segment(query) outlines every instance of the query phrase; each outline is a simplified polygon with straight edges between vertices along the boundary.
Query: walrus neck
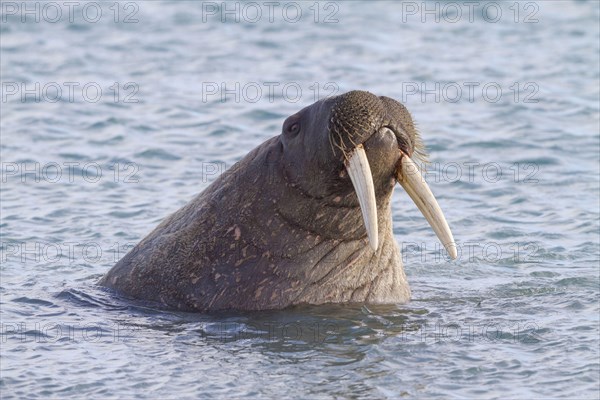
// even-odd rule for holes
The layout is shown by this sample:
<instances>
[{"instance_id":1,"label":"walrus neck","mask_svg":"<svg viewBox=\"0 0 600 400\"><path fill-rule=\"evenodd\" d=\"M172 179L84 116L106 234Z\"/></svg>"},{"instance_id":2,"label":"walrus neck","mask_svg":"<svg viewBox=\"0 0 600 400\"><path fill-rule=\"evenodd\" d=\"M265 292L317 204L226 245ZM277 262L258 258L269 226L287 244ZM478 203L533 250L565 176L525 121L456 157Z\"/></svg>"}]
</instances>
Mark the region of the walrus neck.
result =
<instances>
[{"instance_id":1,"label":"walrus neck","mask_svg":"<svg viewBox=\"0 0 600 400\"><path fill-rule=\"evenodd\" d=\"M354 192L349 192L345 195L317 197L310 194L298 184L290 181L282 167L280 173L280 189L278 195L278 200L274 206L275 212L288 223L309 233L317 235L326 240L357 240L367 234L363 226L361 211Z\"/></svg>"},{"instance_id":2,"label":"walrus neck","mask_svg":"<svg viewBox=\"0 0 600 400\"><path fill-rule=\"evenodd\" d=\"M367 238L366 231L364 226L362 214L356 193L351 186L346 191L337 191L332 195L315 196L303 188L301 184L290 179L283 163L280 159L280 165L273 170L274 181L271 190L276 193L276 201L269 205L283 221L292 226L303 231L307 234L318 236L323 240L344 241L355 241ZM379 226L383 228L391 219L390 204L392 192L391 191L378 197L378 214Z\"/></svg>"}]
</instances>

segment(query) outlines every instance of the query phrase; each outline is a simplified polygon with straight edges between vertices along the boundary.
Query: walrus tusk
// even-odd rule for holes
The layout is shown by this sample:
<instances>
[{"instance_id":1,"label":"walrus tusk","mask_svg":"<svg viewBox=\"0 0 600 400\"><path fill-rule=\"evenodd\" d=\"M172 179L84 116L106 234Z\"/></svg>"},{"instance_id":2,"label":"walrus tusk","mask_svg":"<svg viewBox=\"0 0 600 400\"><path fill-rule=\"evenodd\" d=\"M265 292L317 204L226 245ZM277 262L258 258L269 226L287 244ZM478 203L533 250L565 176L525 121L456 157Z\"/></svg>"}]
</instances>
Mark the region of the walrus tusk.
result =
<instances>
[{"instance_id":1,"label":"walrus tusk","mask_svg":"<svg viewBox=\"0 0 600 400\"><path fill-rule=\"evenodd\" d=\"M446 249L452 259L457 259L457 251L453 236L447 222L439 205L421 174L420 170L410 157L403 153L402 154L396 173L397 180L413 201L424 216Z\"/></svg>"},{"instance_id":2,"label":"walrus tusk","mask_svg":"<svg viewBox=\"0 0 600 400\"><path fill-rule=\"evenodd\" d=\"M346 168L352 182L358 198L364 222L371 248L376 251L378 247L378 228L376 199L371 169L363 146L359 144L350 156L346 163Z\"/></svg>"}]
</instances>

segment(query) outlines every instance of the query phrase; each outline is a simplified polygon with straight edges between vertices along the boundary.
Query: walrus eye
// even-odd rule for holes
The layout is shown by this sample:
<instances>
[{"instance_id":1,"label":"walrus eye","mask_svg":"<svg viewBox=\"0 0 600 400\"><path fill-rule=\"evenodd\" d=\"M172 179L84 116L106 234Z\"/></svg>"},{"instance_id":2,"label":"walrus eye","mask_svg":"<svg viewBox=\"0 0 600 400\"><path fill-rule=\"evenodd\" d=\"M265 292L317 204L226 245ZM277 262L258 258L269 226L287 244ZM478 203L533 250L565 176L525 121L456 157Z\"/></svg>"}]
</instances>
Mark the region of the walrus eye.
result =
<instances>
[{"instance_id":1,"label":"walrus eye","mask_svg":"<svg viewBox=\"0 0 600 400\"><path fill-rule=\"evenodd\" d=\"M287 127L287 133L291 134L292 135L296 135L300 130L300 124L297 122L295 122Z\"/></svg>"}]
</instances>

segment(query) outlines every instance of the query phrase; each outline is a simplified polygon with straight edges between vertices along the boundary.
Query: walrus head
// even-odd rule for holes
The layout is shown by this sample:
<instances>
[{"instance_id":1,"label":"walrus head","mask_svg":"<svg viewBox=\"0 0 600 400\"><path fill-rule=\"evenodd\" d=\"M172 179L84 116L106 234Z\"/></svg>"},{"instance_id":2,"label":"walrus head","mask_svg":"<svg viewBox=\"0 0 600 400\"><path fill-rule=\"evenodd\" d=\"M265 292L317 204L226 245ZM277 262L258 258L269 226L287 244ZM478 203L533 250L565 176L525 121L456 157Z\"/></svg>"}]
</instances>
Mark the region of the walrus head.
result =
<instances>
[{"instance_id":1,"label":"walrus head","mask_svg":"<svg viewBox=\"0 0 600 400\"><path fill-rule=\"evenodd\" d=\"M320 101L287 118L283 125L281 138L286 176L291 185L325 205L348 207L359 205L371 248L376 252L379 246L378 219L378 206L385 206L390 197L396 182L401 184L432 227L452 258L456 258L456 248L452 234L442 212L413 159L426 162L426 155L423 144L406 107L393 99L383 96L379 97L365 91L352 91L345 94ZM321 226L315 231L327 231L326 226ZM302 218L311 218L307 214Z\"/></svg>"}]
</instances>

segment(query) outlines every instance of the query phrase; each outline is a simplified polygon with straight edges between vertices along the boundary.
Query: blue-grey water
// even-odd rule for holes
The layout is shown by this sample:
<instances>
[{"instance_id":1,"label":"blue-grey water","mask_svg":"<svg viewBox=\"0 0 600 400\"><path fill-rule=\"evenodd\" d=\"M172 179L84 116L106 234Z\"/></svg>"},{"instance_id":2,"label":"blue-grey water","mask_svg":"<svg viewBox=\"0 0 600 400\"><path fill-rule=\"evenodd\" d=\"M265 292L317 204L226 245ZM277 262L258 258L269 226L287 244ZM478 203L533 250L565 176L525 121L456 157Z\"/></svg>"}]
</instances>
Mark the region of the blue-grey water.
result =
<instances>
[{"instance_id":1,"label":"blue-grey water","mask_svg":"<svg viewBox=\"0 0 600 400\"><path fill-rule=\"evenodd\" d=\"M599 200L599 2L592 1L482 2L373 2L235 3L178 1L82 2L69 6L59 2L1 2L1 101L1 358L0 389L2 398L278 398L430 398L599 399L599 295L600 289ZM461 252L457 261L449 261L430 228L407 196L397 189L393 209L394 228L414 295L410 304L378 306L336 305L269 312L208 315L153 310L121 300L94 284L135 243L167 216L203 190L218 174L263 141L277 134L285 117L320 98L359 88L403 101L412 113L431 155L426 178L446 214Z\"/></svg>"}]
</instances>

